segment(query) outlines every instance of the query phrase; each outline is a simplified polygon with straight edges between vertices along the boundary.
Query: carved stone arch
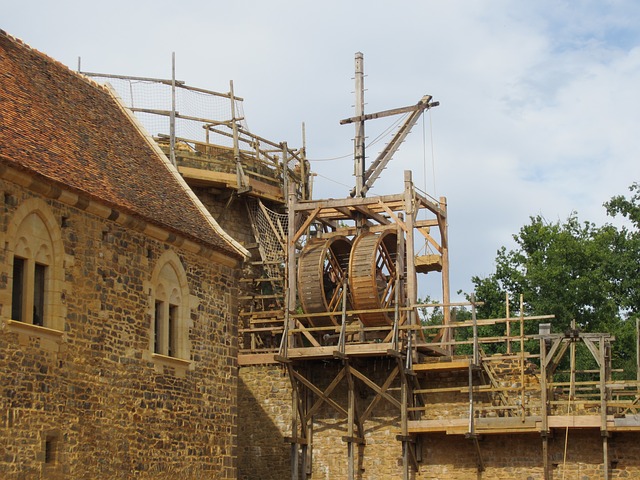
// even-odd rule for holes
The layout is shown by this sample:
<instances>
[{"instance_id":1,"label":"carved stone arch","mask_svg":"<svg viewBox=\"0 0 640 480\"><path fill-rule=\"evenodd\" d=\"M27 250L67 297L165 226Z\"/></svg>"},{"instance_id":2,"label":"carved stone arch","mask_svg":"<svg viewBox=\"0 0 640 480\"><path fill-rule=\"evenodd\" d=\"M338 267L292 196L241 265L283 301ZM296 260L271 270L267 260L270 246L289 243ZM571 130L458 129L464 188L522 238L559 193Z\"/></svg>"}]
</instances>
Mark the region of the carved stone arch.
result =
<instances>
[{"instance_id":1,"label":"carved stone arch","mask_svg":"<svg viewBox=\"0 0 640 480\"><path fill-rule=\"evenodd\" d=\"M152 353L186 360L190 360L189 322L190 318L189 299L189 289L187 275L179 256L172 250L167 250L159 257L151 276L151 292L150 305L152 321L150 327L150 348Z\"/></svg>"},{"instance_id":2,"label":"carved stone arch","mask_svg":"<svg viewBox=\"0 0 640 480\"><path fill-rule=\"evenodd\" d=\"M59 222L51 208L44 200L37 198L26 199L16 210L8 223L6 241L7 250L8 290L2 300L3 305L15 303L14 287L22 285L25 291L24 312L30 311L33 306L33 286L30 279L31 271L27 271L24 285L14 282L14 276L18 270L16 266L17 258L24 262L28 269L33 269L33 265L41 266L44 285L43 290L44 298L42 302L44 310L42 325L57 330L64 330L64 322L65 312L61 297L64 281L64 246ZM18 320L34 324L34 314L26 313ZM14 309L10 308L8 312L11 317Z\"/></svg>"}]
</instances>

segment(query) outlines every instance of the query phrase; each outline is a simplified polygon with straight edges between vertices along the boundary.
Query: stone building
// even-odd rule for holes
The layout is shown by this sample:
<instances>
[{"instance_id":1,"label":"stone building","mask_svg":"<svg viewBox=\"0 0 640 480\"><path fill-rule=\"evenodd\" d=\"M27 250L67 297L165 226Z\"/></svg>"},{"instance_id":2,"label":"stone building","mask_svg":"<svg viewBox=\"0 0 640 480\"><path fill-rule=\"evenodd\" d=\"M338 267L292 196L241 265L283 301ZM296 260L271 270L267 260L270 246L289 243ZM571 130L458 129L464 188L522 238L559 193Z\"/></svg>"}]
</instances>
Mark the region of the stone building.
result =
<instances>
[{"instance_id":1,"label":"stone building","mask_svg":"<svg viewBox=\"0 0 640 480\"><path fill-rule=\"evenodd\" d=\"M237 478L237 328L234 312L240 271L248 252L222 230L161 151L111 91L0 31L0 360L0 477L6 479L55 478Z\"/></svg>"}]
</instances>

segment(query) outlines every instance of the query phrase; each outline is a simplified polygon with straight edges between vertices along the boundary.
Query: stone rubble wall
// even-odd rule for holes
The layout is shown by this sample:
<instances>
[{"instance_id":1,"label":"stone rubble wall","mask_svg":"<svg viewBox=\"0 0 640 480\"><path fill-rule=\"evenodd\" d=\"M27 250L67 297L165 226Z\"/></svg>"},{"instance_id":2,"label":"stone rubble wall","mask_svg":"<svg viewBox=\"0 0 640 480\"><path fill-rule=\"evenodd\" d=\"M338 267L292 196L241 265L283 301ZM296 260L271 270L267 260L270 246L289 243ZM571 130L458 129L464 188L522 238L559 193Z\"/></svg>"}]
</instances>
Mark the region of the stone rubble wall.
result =
<instances>
[{"instance_id":1,"label":"stone rubble wall","mask_svg":"<svg viewBox=\"0 0 640 480\"><path fill-rule=\"evenodd\" d=\"M241 367L238 384L238 409L240 413L238 419L238 480L278 480L290 478L290 444L285 443L285 437L291 437L291 390L289 377L285 369L279 365Z\"/></svg>"},{"instance_id":2,"label":"stone rubble wall","mask_svg":"<svg viewBox=\"0 0 640 480\"><path fill-rule=\"evenodd\" d=\"M11 276L6 246L7 226L15 209L33 194L3 181L0 216L0 281L1 317L0 352L0 479L62 478L232 479L237 477L237 328L235 314L239 271L218 264L127 229L122 226L52 200L45 200L60 226L64 248L64 282L60 293L65 311L64 336L60 344L44 336L13 332L5 324L11 313L7 291ZM159 365L151 359L151 324L149 282L156 260L169 248L178 255L187 273L190 298L190 322L191 364L183 373L169 365ZM55 456L55 462L45 463L46 455ZM55 452L45 452L48 438L50 448Z\"/></svg>"}]
</instances>

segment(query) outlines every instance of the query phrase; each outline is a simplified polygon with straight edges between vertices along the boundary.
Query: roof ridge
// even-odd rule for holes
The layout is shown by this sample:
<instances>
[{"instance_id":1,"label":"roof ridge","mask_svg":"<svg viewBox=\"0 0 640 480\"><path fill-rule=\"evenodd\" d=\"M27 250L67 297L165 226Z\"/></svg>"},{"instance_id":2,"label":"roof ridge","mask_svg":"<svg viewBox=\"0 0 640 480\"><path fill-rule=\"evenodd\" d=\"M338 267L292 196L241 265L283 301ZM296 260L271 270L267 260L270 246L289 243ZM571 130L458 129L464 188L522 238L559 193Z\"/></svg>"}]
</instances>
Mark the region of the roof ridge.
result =
<instances>
[{"instance_id":1,"label":"roof ridge","mask_svg":"<svg viewBox=\"0 0 640 480\"><path fill-rule=\"evenodd\" d=\"M0 35L3 35L19 46L46 58L50 62L59 66L67 70L80 79L89 83L94 86L106 91L108 91L105 85L82 73L74 70L60 61L41 51L31 45L20 38L13 35L2 29L0 29Z\"/></svg>"}]
</instances>

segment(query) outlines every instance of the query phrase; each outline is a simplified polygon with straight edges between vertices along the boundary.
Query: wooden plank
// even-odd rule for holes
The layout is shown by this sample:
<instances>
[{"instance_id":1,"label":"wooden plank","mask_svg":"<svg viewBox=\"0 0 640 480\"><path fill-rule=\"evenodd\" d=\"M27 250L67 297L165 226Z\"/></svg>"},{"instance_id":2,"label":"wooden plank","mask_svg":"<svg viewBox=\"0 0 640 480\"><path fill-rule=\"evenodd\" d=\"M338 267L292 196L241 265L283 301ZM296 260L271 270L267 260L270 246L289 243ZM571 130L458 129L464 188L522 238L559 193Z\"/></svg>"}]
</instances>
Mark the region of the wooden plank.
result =
<instances>
[{"instance_id":1,"label":"wooden plank","mask_svg":"<svg viewBox=\"0 0 640 480\"><path fill-rule=\"evenodd\" d=\"M333 199L313 201L301 201L296 204L295 211L305 211L314 210L317 206L324 210L336 207L354 207L358 205L368 206L373 210L379 212L375 207L381 202L385 204L390 208L396 210L400 210L404 205L404 194L398 194L394 195L388 195L376 197L362 197L338 199Z\"/></svg>"},{"instance_id":2,"label":"wooden plank","mask_svg":"<svg viewBox=\"0 0 640 480\"><path fill-rule=\"evenodd\" d=\"M454 419L419 420L408 420L408 427L409 433L426 433L445 432L450 429L461 429L461 434L467 433L468 427L468 419L462 418L458 418Z\"/></svg>"},{"instance_id":3,"label":"wooden plank","mask_svg":"<svg viewBox=\"0 0 640 480\"><path fill-rule=\"evenodd\" d=\"M503 433L541 432L541 416L533 416L526 418L524 423L520 418L511 417L479 418L476 422L476 433L480 434ZM422 433L443 432L461 434L466 433L468 418L451 419L417 420L409 421L409 432L414 433ZM549 416L549 428L600 428L600 415L564 415L562 416ZM616 420L609 414L607 423L611 429L629 429L640 430L640 420L627 425L616 425Z\"/></svg>"},{"instance_id":4,"label":"wooden plank","mask_svg":"<svg viewBox=\"0 0 640 480\"><path fill-rule=\"evenodd\" d=\"M463 369L467 369L469 365L470 359L466 358L467 359L457 359L449 361L444 361L424 363L417 363L413 365L413 371L445 371Z\"/></svg>"},{"instance_id":5,"label":"wooden plank","mask_svg":"<svg viewBox=\"0 0 640 480\"><path fill-rule=\"evenodd\" d=\"M541 420L541 416L529 416L531 417L526 417L524 421L519 417L496 417L478 418L476 421L476 431L483 430L489 431L498 429L503 430L507 429L516 431L525 430L537 431L537 426Z\"/></svg>"},{"instance_id":6,"label":"wooden plank","mask_svg":"<svg viewBox=\"0 0 640 480\"><path fill-rule=\"evenodd\" d=\"M600 428L601 424L601 419L599 414L594 415L573 415L553 416L549 416L548 422L549 428Z\"/></svg>"},{"instance_id":7,"label":"wooden plank","mask_svg":"<svg viewBox=\"0 0 640 480\"><path fill-rule=\"evenodd\" d=\"M345 354L348 356L387 356L387 349L391 348L391 343L372 343L370 344L347 344L345 347ZM333 353L336 349L335 345L330 346L294 348L289 348L287 355L292 360L308 358L333 358Z\"/></svg>"},{"instance_id":8,"label":"wooden plank","mask_svg":"<svg viewBox=\"0 0 640 480\"><path fill-rule=\"evenodd\" d=\"M260 365L265 364L274 364L278 363L275 359L275 355L272 353L265 354L238 354L238 366Z\"/></svg>"},{"instance_id":9,"label":"wooden plank","mask_svg":"<svg viewBox=\"0 0 640 480\"><path fill-rule=\"evenodd\" d=\"M269 332L273 332L274 334L283 332L284 328L283 326L273 327L274 326L271 326L267 327L259 327L243 328L238 330L240 334L248 333Z\"/></svg>"}]
</instances>

